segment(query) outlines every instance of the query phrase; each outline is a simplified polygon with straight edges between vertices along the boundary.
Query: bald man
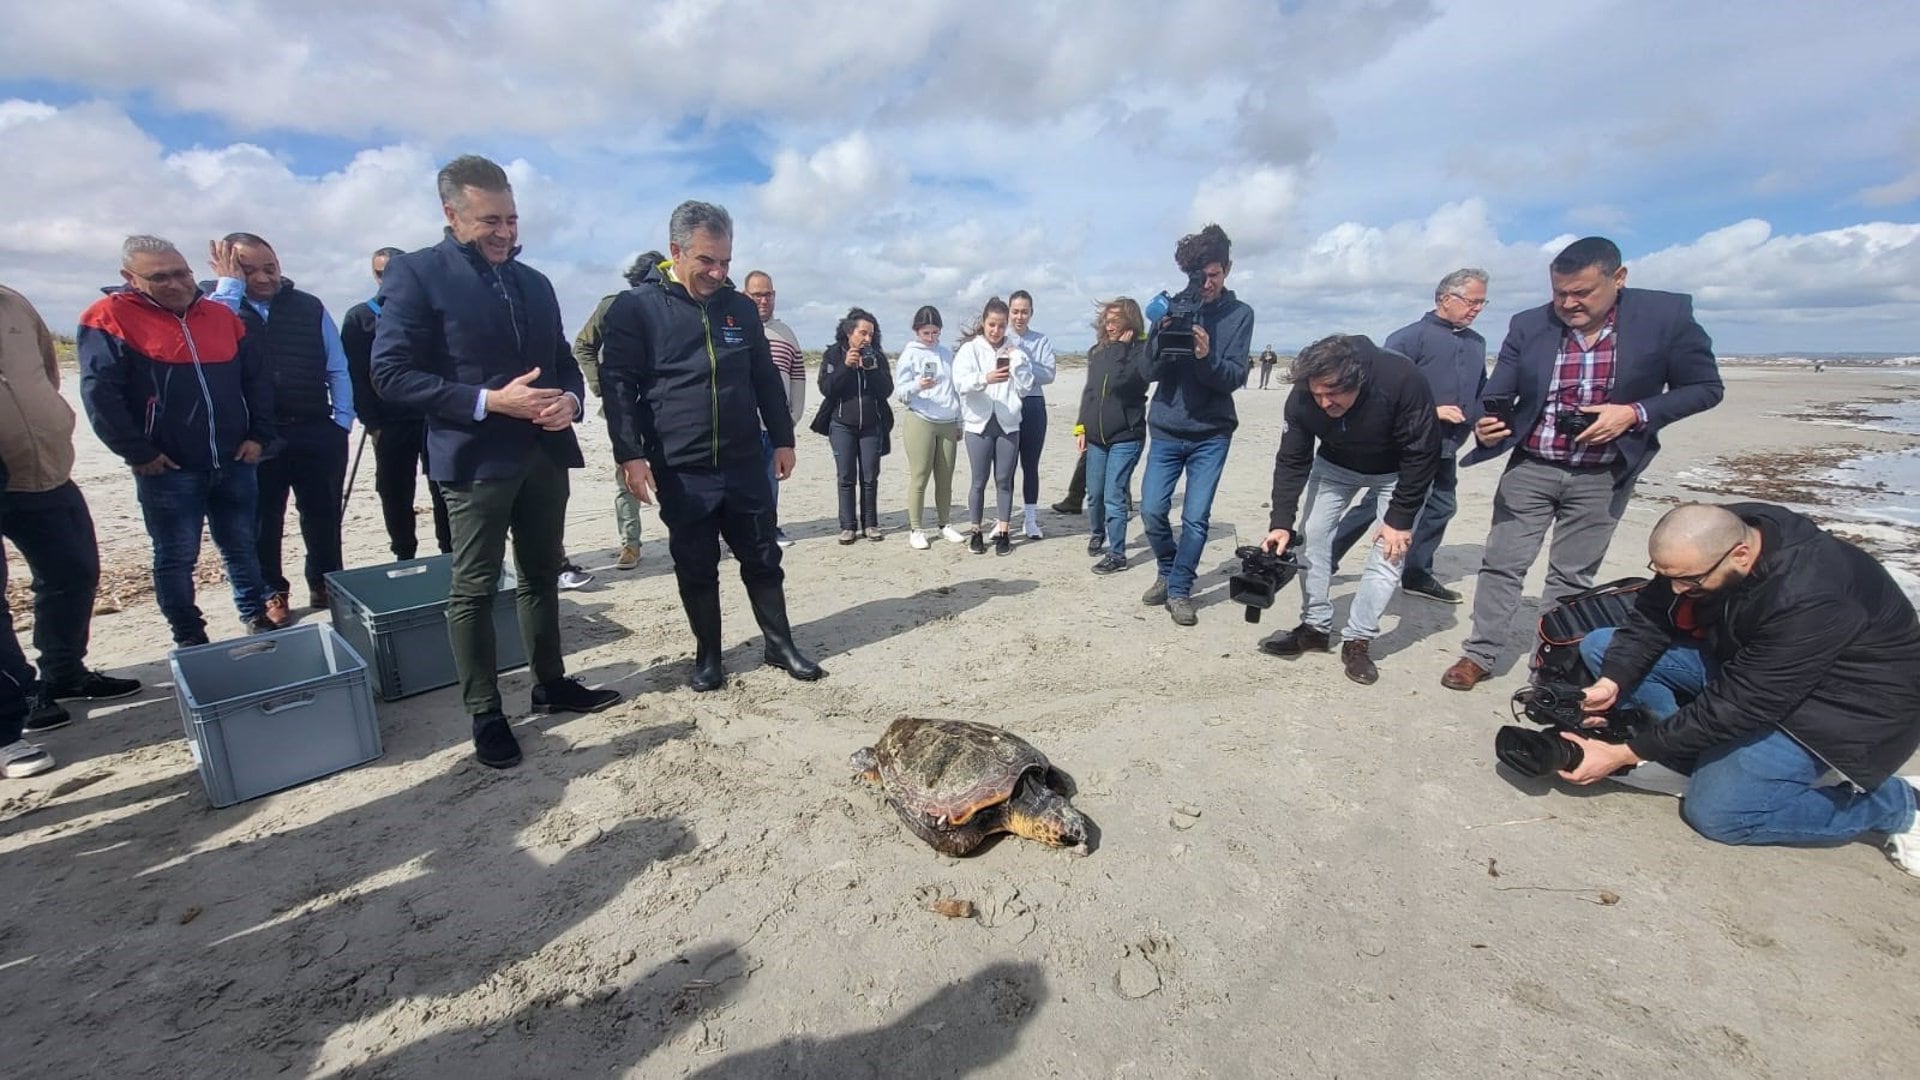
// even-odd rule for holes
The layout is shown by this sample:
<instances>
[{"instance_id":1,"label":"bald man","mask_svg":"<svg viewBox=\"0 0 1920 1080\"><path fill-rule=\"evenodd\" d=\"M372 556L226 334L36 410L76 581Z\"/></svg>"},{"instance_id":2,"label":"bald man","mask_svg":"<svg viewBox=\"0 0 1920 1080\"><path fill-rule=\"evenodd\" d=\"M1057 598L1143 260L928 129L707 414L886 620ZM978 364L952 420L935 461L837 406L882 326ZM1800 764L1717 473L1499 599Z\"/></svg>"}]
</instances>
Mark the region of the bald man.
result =
<instances>
[{"instance_id":1,"label":"bald man","mask_svg":"<svg viewBox=\"0 0 1920 1080\"><path fill-rule=\"evenodd\" d=\"M1706 838L1730 844L1829 844L1884 833L1889 856L1904 871L1920 877L1920 830L1915 829L1917 777L1894 776L1920 745L1920 618L1888 571L1864 551L1821 530L1806 516L1766 503L1684 504L1661 518L1649 541L1653 582L1643 589L1625 626L1590 633L1581 646L1583 660L1602 676L1584 692L1587 711L1602 712L1624 698L1654 719L1649 729L1623 745L1564 735L1582 746L1583 761L1562 779L1585 785L1645 760L1691 774L1681 813Z\"/></svg>"}]
</instances>

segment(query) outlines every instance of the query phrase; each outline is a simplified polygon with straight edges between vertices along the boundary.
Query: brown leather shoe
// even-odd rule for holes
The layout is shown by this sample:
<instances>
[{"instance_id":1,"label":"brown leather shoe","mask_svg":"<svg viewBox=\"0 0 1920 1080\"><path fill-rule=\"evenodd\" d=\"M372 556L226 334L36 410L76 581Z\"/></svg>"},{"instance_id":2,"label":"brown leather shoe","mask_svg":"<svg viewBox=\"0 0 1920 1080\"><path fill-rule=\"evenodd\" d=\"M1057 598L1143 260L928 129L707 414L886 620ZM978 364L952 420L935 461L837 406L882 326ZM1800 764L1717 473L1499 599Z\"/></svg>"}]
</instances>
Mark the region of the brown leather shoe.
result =
<instances>
[{"instance_id":1,"label":"brown leather shoe","mask_svg":"<svg viewBox=\"0 0 1920 1080\"><path fill-rule=\"evenodd\" d=\"M1366 640L1350 640L1343 642L1341 650L1342 660L1346 674L1352 681L1365 685L1370 685L1378 681L1378 669L1370 657L1370 642Z\"/></svg>"},{"instance_id":2,"label":"brown leather shoe","mask_svg":"<svg viewBox=\"0 0 1920 1080\"><path fill-rule=\"evenodd\" d=\"M276 628L283 628L292 624L294 619L289 600L289 594L281 592L270 595L266 604L265 618Z\"/></svg>"},{"instance_id":3,"label":"brown leather shoe","mask_svg":"<svg viewBox=\"0 0 1920 1080\"><path fill-rule=\"evenodd\" d=\"M315 590L310 590L309 597L309 607L322 611L330 610L330 594L326 587Z\"/></svg>"},{"instance_id":4,"label":"brown leather shoe","mask_svg":"<svg viewBox=\"0 0 1920 1080\"><path fill-rule=\"evenodd\" d=\"M1479 683L1490 677L1491 672L1470 659L1462 656L1442 674L1441 683L1445 688L1460 691L1470 691Z\"/></svg>"}]
</instances>

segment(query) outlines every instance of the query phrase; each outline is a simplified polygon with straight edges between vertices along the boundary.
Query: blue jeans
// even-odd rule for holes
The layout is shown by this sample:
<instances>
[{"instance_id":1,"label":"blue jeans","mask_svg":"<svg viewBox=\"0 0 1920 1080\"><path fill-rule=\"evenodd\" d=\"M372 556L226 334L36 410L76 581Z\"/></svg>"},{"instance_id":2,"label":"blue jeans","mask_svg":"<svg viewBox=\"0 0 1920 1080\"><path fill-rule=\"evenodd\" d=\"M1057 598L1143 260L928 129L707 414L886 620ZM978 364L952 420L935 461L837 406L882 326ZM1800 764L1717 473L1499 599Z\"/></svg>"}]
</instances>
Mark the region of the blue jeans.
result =
<instances>
[{"instance_id":1,"label":"blue jeans","mask_svg":"<svg viewBox=\"0 0 1920 1080\"><path fill-rule=\"evenodd\" d=\"M246 622L264 617L267 596L256 552L257 466L230 461L211 471L173 469L154 476L136 476L136 489L146 528L154 547L153 579L157 603L169 624L176 644L195 643L206 636L206 623L195 601L194 569L198 561L203 522L222 557L240 618Z\"/></svg>"},{"instance_id":2,"label":"blue jeans","mask_svg":"<svg viewBox=\"0 0 1920 1080\"><path fill-rule=\"evenodd\" d=\"M1089 442L1086 448L1086 504L1090 537L1105 539L1109 555L1124 560L1128 511L1128 498L1132 476L1141 456L1143 444L1139 441L1129 441L1102 447Z\"/></svg>"},{"instance_id":3,"label":"blue jeans","mask_svg":"<svg viewBox=\"0 0 1920 1080\"><path fill-rule=\"evenodd\" d=\"M1147 466L1142 485L1141 517L1144 531L1158 562L1158 575L1166 580L1169 599L1190 597L1207 536L1211 508L1231 442L1230 434L1196 441L1153 435L1146 450ZM1181 532L1177 544L1170 525L1174 491L1184 473L1186 477Z\"/></svg>"},{"instance_id":4,"label":"blue jeans","mask_svg":"<svg viewBox=\"0 0 1920 1080\"><path fill-rule=\"evenodd\" d=\"M1449 451L1444 445L1439 466L1415 524L1413 538L1404 562L1403 579L1415 583L1433 580L1433 563L1448 524L1457 512L1457 464L1452 454L1457 452L1457 447ZM1334 538L1333 561L1335 567L1346 554L1375 524L1376 518L1372 507L1363 502L1355 506L1340 522Z\"/></svg>"},{"instance_id":5,"label":"blue jeans","mask_svg":"<svg viewBox=\"0 0 1920 1080\"><path fill-rule=\"evenodd\" d=\"M1301 564L1302 624L1322 632L1331 632L1334 610L1330 597L1332 573L1331 547L1341 518L1365 510L1376 522L1383 519L1398 481L1397 473L1371 475L1359 473L1315 457L1304 495L1304 520L1300 527L1302 542L1294 547ZM1387 560L1378 544L1369 546L1369 555L1341 637L1343 641L1369 641L1379 636L1379 622L1401 581L1401 566Z\"/></svg>"},{"instance_id":6,"label":"blue jeans","mask_svg":"<svg viewBox=\"0 0 1920 1080\"><path fill-rule=\"evenodd\" d=\"M1816 786L1830 773L1827 766L1777 726L1704 751L1694 765L1682 809L1683 818L1706 838L1729 844L1841 843L1869 832L1898 832L1912 826L1917 796L1911 783L1894 776L1862 795L1843 785ZM1718 666L1695 645L1687 643L1671 646L1639 685L1622 689L1627 701L1645 710L1658 724L1670 718L1684 702L1704 693ZM1608 628L1590 632L1579 646L1590 670L1599 671L1614 630Z\"/></svg>"}]
</instances>

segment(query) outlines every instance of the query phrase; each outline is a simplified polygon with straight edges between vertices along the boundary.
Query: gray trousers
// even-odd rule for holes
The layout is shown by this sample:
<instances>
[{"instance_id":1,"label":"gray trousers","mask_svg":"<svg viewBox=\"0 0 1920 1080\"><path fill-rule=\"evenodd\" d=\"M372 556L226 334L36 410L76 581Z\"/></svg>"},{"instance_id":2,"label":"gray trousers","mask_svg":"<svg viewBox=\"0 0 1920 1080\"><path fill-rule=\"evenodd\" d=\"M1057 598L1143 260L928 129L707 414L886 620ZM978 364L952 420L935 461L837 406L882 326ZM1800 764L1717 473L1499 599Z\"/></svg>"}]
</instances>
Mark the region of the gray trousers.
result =
<instances>
[{"instance_id":1,"label":"gray trousers","mask_svg":"<svg viewBox=\"0 0 1920 1080\"><path fill-rule=\"evenodd\" d=\"M983 434L965 433L964 439L971 470L968 505L971 523L977 528L983 524L985 490L990 472L997 491L997 522L1009 522L1012 508L1014 473L1020 447L1018 431L1006 433L996 417L990 419Z\"/></svg>"},{"instance_id":2,"label":"gray trousers","mask_svg":"<svg viewBox=\"0 0 1920 1080\"><path fill-rule=\"evenodd\" d=\"M1521 600L1525 578L1551 526L1552 535L1543 600L1548 605L1591 586L1634 487L1633 483L1617 484L1614 470L1608 466L1570 467L1515 452L1496 489L1492 521L1476 586L1471 634L1462 647L1465 657L1491 671L1513 636L1512 622Z\"/></svg>"}]
</instances>

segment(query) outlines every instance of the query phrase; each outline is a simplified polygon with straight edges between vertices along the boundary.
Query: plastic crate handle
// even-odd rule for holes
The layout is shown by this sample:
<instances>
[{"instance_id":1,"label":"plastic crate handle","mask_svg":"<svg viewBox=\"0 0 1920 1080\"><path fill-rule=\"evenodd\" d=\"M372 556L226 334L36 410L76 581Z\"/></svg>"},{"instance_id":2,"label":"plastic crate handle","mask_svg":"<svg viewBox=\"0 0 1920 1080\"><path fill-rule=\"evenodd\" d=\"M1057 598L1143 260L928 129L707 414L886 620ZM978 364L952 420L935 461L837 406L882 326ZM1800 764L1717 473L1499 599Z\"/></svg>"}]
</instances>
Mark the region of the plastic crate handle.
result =
<instances>
[{"instance_id":1,"label":"plastic crate handle","mask_svg":"<svg viewBox=\"0 0 1920 1080\"><path fill-rule=\"evenodd\" d=\"M259 708L260 714L269 716L288 711L313 705L317 699L315 692L309 691L276 700L264 701Z\"/></svg>"},{"instance_id":2,"label":"plastic crate handle","mask_svg":"<svg viewBox=\"0 0 1920 1080\"><path fill-rule=\"evenodd\" d=\"M410 567L391 569L385 572L388 579L397 579L402 577L422 575L428 572L429 567L423 564Z\"/></svg>"},{"instance_id":3,"label":"plastic crate handle","mask_svg":"<svg viewBox=\"0 0 1920 1080\"><path fill-rule=\"evenodd\" d=\"M276 651L278 647L278 642L271 640L252 642L237 646L227 651L228 659L236 661L243 660L256 655L267 654Z\"/></svg>"}]
</instances>

